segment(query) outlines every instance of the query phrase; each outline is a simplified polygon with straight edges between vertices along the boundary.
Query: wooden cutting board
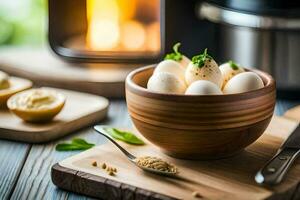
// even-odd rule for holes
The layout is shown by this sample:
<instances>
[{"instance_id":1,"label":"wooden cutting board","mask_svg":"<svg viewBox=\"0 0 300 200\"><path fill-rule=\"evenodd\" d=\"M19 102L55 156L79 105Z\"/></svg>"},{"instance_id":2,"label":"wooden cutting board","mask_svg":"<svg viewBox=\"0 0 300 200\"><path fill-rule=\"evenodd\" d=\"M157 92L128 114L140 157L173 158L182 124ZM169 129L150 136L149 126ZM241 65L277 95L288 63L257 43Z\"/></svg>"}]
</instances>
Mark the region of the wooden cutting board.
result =
<instances>
[{"instance_id":1,"label":"wooden cutting board","mask_svg":"<svg viewBox=\"0 0 300 200\"><path fill-rule=\"evenodd\" d=\"M63 109L54 119L54 120L48 123L37 124L24 122L6 109L0 110L0 138L5 139L21 141L32 143L36 143L45 142L61 137L81 128L94 124L99 121L103 119L107 114L109 103L106 98L90 94L54 88L56 90L66 96L66 101L65 105Z\"/></svg>"},{"instance_id":2,"label":"wooden cutting board","mask_svg":"<svg viewBox=\"0 0 300 200\"><path fill-rule=\"evenodd\" d=\"M175 159L162 154L148 142L146 146L133 146L120 142L121 145L137 156L149 155L153 155L161 157L178 166L180 173L180 179L169 178L147 173L137 168L130 162L110 143L96 147L64 160L60 162L52 167L52 180L54 184L61 188L86 195L103 199L206 199L245 200L249 199L253 200L270 199L300 199L300 161L296 162L292 167L283 183L274 187L264 187L255 183L254 178L256 173L276 152L285 138L294 130L298 123L295 119L300 120L300 106L286 113L285 117L274 117L264 135L244 151L233 157L225 159L209 161L192 161ZM118 173L114 176L110 176L100 167L91 166L93 161L97 161L98 165L105 163L118 169ZM191 194L196 190L201 196L201 198L196 198Z\"/></svg>"},{"instance_id":3,"label":"wooden cutting board","mask_svg":"<svg viewBox=\"0 0 300 200\"><path fill-rule=\"evenodd\" d=\"M49 49L45 47L41 48L25 48L3 47L0 50L0 70L7 72L8 74L32 80L35 86L39 85L73 90L91 93L107 97L124 97L125 86L124 82L128 73L138 66L142 66L143 64L136 65L130 64L114 64L110 63L92 64L67 63L62 60Z\"/></svg>"}]
</instances>

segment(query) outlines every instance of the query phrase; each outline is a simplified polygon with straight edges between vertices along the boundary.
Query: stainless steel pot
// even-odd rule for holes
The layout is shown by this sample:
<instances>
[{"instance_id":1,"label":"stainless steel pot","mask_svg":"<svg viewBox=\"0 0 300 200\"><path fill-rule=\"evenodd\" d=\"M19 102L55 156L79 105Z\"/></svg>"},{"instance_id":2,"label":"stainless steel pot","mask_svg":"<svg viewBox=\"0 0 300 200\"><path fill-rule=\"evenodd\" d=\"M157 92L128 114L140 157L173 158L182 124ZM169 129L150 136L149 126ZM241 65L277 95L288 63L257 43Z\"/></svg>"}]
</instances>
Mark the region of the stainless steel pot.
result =
<instances>
[{"instance_id":1,"label":"stainless steel pot","mask_svg":"<svg viewBox=\"0 0 300 200\"><path fill-rule=\"evenodd\" d=\"M265 15L259 15L247 12L244 12L232 9L228 9L209 3L202 3L199 8L198 12L200 17L208 20L216 24L215 43L217 46L217 56L222 62L231 59L247 67L254 67L271 73L276 79L278 91L286 97L286 94L294 96L297 91L300 97L300 17L288 17Z\"/></svg>"}]
</instances>

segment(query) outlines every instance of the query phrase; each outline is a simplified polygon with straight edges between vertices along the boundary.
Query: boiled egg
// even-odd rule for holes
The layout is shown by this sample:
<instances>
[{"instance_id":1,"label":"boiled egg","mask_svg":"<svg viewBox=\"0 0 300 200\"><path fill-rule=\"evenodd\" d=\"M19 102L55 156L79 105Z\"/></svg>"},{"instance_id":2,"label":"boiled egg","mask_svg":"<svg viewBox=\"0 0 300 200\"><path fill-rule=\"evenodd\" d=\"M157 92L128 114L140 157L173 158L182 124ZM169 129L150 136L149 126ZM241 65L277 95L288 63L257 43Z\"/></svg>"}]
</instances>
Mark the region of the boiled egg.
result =
<instances>
[{"instance_id":1,"label":"boiled egg","mask_svg":"<svg viewBox=\"0 0 300 200\"><path fill-rule=\"evenodd\" d=\"M4 72L0 71L0 90L9 88L10 86L9 79L9 75Z\"/></svg>"},{"instance_id":2,"label":"boiled egg","mask_svg":"<svg viewBox=\"0 0 300 200\"><path fill-rule=\"evenodd\" d=\"M178 61L177 61L182 67L186 69L189 64L191 61L189 58L183 55L182 54L182 59Z\"/></svg>"},{"instance_id":3,"label":"boiled egg","mask_svg":"<svg viewBox=\"0 0 300 200\"><path fill-rule=\"evenodd\" d=\"M0 72L0 108L5 108L7 100L13 95L21 91L28 89L32 86L32 82L29 80L21 78L16 77L12 77L5 73L1 71Z\"/></svg>"},{"instance_id":4,"label":"boiled egg","mask_svg":"<svg viewBox=\"0 0 300 200\"><path fill-rule=\"evenodd\" d=\"M177 62L173 60L165 60L161 62L157 65L157 66L154 71L154 74L162 72L167 72L173 74L179 78L183 80L184 80L184 74L185 72L183 67Z\"/></svg>"},{"instance_id":5,"label":"boiled egg","mask_svg":"<svg viewBox=\"0 0 300 200\"><path fill-rule=\"evenodd\" d=\"M200 80L193 82L187 89L185 93L185 94L190 95L218 95L222 94L222 92L219 87L215 84L209 81L205 80Z\"/></svg>"},{"instance_id":6,"label":"boiled egg","mask_svg":"<svg viewBox=\"0 0 300 200\"><path fill-rule=\"evenodd\" d=\"M223 79L222 88L224 88L224 87L229 80L236 75L245 71L244 69L237 64L232 61L228 61L228 62L221 65L220 66L219 68L222 74Z\"/></svg>"},{"instance_id":7,"label":"boiled egg","mask_svg":"<svg viewBox=\"0 0 300 200\"><path fill-rule=\"evenodd\" d=\"M166 54L165 59L166 60L173 60L177 62L184 68L186 68L191 61L189 58L180 52L179 53L179 48L181 44L182 43L176 43L173 47L173 52L168 54Z\"/></svg>"},{"instance_id":8,"label":"boiled egg","mask_svg":"<svg viewBox=\"0 0 300 200\"><path fill-rule=\"evenodd\" d=\"M220 70L217 64L212 57L207 54L206 50L205 49L204 53L197 56L194 56L192 60L188 66L185 72L185 79L188 85L189 85L195 81L200 80L206 80L215 83L220 89L222 85L222 75Z\"/></svg>"},{"instance_id":9,"label":"boiled egg","mask_svg":"<svg viewBox=\"0 0 300 200\"><path fill-rule=\"evenodd\" d=\"M256 73L252 72L245 72L238 74L229 80L225 86L222 93L227 94L241 93L250 91L262 88L263 86L264 88L264 84L262 80Z\"/></svg>"},{"instance_id":10,"label":"boiled egg","mask_svg":"<svg viewBox=\"0 0 300 200\"><path fill-rule=\"evenodd\" d=\"M49 121L55 117L62 109L65 103L65 98L63 94L57 92L53 89L43 88L39 88L33 89L23 91L16 94L10 97L7 102L7 107L16 115L25 121L32 122L42 122Z\"/></svg>"},{"instance_id":11,"label":"boiled egg","mask_svg":"<svg viewBox=\"0 0 300 200\"><path fill-rule=\"evenodd\" d=\"M183 80L182 80L173 74L168 72L160 72L152 75L148 81L147 87L150 91L162 93L171 94L182 94L185 92L186 88L186 86Z\"/></svg>"}]
</instances>

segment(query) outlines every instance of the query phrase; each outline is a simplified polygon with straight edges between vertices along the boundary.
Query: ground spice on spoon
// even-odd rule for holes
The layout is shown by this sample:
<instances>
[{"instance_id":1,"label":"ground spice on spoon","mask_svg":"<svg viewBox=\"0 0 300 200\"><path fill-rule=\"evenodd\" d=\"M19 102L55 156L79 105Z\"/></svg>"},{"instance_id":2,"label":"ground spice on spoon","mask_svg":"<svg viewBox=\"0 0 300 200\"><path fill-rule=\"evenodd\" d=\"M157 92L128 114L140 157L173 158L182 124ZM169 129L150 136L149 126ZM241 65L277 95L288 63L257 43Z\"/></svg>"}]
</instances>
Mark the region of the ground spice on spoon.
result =
<instances>
[{"instance_id":1,"label":"ground spice on spoon","mask_svg":"<svg viewBox=\"0 0 300 200\"><path fill-rule=\"evenodd\" d=\"M160 158L148 156L143 156L145 157L139 157L135 159L136 163L141 167L157 170L164 172L177 173L178 173L178 168L173 165L165 161Z\"/></svg>"}]
</instances>

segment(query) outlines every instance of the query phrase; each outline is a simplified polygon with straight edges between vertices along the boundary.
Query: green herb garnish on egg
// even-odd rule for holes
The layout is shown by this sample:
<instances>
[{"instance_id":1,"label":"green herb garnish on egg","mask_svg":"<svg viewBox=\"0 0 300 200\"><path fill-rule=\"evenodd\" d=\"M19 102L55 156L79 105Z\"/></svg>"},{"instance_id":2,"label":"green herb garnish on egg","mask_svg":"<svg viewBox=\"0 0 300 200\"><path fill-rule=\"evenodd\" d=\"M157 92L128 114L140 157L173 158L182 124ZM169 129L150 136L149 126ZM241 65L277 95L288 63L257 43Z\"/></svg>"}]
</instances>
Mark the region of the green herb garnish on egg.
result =
<instances>
[{"instance_id":1,"label":"green herb garnish on egg","mask_svg":"<svg viewBox=\"0 0 300 200\"><path fill-rule=\"evenodd\" d=\"M196 66L200 68L203 67L207 59L213 59L207 52L207 47L202 54L197 55L192 58L192 63Z\"/></svg>"},{"instance_id":2,"label":"green herb garnish on egg","mask_svg":"<svg viewBox=\"0 0 300 200\"><path fill-rule=\"evenodd\" d=\"M239 68L238 64L231 60L228 61L228 62L230 66L233 70L238 70Z\"/></svg>"},{"instance_id":3,"label":"green herb garnish on egg","mask_svg":"<svg viewBox=\"0 0 300 200\"><path fill-rule=\"evenodd\" d=\"M183 56L178 50L181 44L182 43L177 42L179 43L176 43L173 47L173 51L175 52L167 54L164 59L167 60L171 60L178 61L182 60Z\"/></svg>"}]
</instances>

